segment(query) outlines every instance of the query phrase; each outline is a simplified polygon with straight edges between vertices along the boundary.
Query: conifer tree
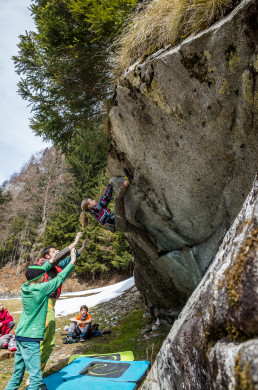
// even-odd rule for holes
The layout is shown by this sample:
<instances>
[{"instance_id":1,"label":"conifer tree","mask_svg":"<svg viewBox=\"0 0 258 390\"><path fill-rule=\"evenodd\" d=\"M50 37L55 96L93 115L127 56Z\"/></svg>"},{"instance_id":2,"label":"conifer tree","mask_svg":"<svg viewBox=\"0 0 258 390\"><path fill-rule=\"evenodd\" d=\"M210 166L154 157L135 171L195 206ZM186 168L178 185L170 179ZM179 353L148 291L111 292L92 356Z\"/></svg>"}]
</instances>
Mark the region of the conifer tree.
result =
<instances>
[{"instance_id":1,"label":"conifer tree","mask_svg":"<svg viewBox=\"0 0 258 390\"><path fill-rule=\"evenodd\" d=\"M78 0L33 0L30 9L35 22L36 32L30 31L20 36L19 50L18 55L13 57L17 73L22 76L21 80L18 85L20 95L32 105L31 128L45 139L52 140L56 146L62 146L62 150L67 150L71 140L81 128L86 130L89 121L98 119L103 113L103 107L102 102L111 94L111 75L110 68L112 52L110 47L114 38L119 32L124 24L127 17L136 4L137 0Z\"/></svg>"},{"instance_id":2,"label":"conifer tree","mask_svg":"<svg viewBox=\"0 0 258 390\"><path fill-rule=\"evenodd\" d=\"M70 244L72 241L76 232L82 229L79 219L81 201L86 197L90 197L98 200L103 194L109 180L104 171L106 164L106 152L107 140L104 136L100 124L96 124L90 128L84 137L82 135L75 138L72 142L72 152L67 156L67 161L70 166L70 170L73 176L73 180L48 223L43 239L44 246L52 245L60 249ZM109 276L111 273L123 270L129 272L131 260L131 256L129 252L129 246L123 234L116 232L114 234L108 231L93 218L89 217L89 224L86 229L84 236L90 239L90 243L77 261L75 269L78 274L83 278L92 280ZM113 203L112 201L109 208L113 209Z\"/></svg>"}]
</instances>

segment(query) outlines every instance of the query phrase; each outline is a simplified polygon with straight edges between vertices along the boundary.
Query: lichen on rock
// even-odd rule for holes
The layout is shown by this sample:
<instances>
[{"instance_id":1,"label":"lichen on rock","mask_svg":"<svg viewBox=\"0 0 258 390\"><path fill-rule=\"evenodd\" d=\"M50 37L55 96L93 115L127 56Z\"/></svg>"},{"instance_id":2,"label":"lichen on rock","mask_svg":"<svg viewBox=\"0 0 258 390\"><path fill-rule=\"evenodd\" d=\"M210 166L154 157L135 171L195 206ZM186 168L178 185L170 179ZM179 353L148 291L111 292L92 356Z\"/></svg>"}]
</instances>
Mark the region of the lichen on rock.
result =
<instances>
[{"instance_id":1,"label":"lichen on rock","mask_svg":"<svg viewBox=\"0 0 258 390\"><path fill-rule=\"evenodd\" d=\"M257 175L252 189L241 211L226 235L213 263L200 283L193 293L171 330L158 355L156 361L149 374L143 387L144 390L168 389L172 390L183 389L225 389L258 389L258 374L257 370L258 352L258 255L257 234L258 212L258 175ZM238 287L242 279L249 282L244 284L243 291L238 291ZM239 302L232 307L232 299L235 294ZM231 296L226 286L231 283L233 277ZM234 280L233 276L236 272L237 276ZM166 379L164 382L164 374L166 372ZM245 223L243 228L243 221L250 221ZM243 317L241 310L245 312Z\"/></svg>"},{"instance_id":2,"label":"lichen on rock","mask_svg":"<svg viewBox=\"0 0 258 390\"><path fill-rule=\"evenodd\" d=\"M258 3L254 0L243 0L235 10L221 21L194 37L190 37L174 48L166 48L131 66L120 81L116 89L114 104L110 112L110 148L108 158L108 169L110 176L122 175L125 166L132 171L134 178L125 199L127 221L146 232L145 239L132 234L127 234L135 259L135 276L137 285L154 313L178 312L209 267L225 234L237 215L250 189L258 164L258 136L257 113L258 96L256 76L257 62L258 27L257 23ZM158 250L169 252L164 257L158 257Z\"/></svg>"}]
</instances>

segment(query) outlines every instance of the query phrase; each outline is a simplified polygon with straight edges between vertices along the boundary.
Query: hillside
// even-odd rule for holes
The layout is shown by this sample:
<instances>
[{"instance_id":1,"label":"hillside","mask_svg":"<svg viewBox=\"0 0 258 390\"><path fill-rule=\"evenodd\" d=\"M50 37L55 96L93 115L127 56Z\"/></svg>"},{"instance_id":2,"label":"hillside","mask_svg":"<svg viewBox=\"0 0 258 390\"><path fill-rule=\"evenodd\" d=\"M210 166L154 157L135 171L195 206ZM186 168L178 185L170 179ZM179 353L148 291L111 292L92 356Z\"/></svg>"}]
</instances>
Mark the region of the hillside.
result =
<instances>
[{"instance_id":1,"label":"hillside","mask_svg":"<svg viewBox=\"0 0 258 390\"><path fill-rule=\"evenodd\" d=\"M0 260L0 264L4 264L11 261L13 265L15 262L22 263L30 258L30 252L37 252L38 248L35 248L36 236L42 236L45 230L47 223L54 212L58 203L63 196L67 185L71 185L72 177L61 153L56 151L53 147L31 157L30 161L24 165L20 172L13 175L10 180L3 183L1 191L8 198L1 205L0 211L1 215L0 236L1 253Z\"/></svg>"},{"instance_id":2,"label":"hillside","mask_svg":"<svg viewBox=\"0 0 258 390\"><path fill-rule=\"evenodd\" d=\"M0 277L0 299L5 299L9 298L20 297L21 293L21 288L22 284L26 282L25 274L25 270L26 266L21 267L19 272L17 275L17 265L11 266L7 263L6 265L1 268ZM84 291L82 290L101 287L114 284L126 279L131 276L130 273L122 271L118 273L115 273L107 278L101 278L94 281L90 280L84 280L77 274L75 272L67 278L63 285L62 291L67 292Z\"/></svg>"},{"instance_id":3,"label":"hillside","mask_svg":"<svg viewBox=\"0 0 258 390\"><path fill-rule=\"evenodd\" d=\"M2 195L0 209L0 262L2 283L0 288L0 292L12 292L20 290L15 280L24 280L24 269L29 264L35 263L41 256L41 252L44 247L52 245L58 249L61 249L73 242L77 232L83 230L79 219L80 213L80 204L85 195L91 194L98 199L102 196L108 181L104 171L104 165L105 161L102 150L97 143L98 153L81 150L78 160L70 156L70 160L53 147L31 157L30 161L22 168L21 172L13 175L9 181L5 182L0 190ZM90 243L85 251L81 254L76 267L78 282L74 284L74 289L81 289L80 285L102 283L106 283L128 277L132 273L131 256L128 252L129 245L122 234L104 231L96 221L91 219L84 236L90 238ZM77 163L81 164L81 157L90 162L86 171L77 172ZM6 281L4 275L11 277ZM82 244L83 238L77 248ZM94 177L91 176L94 170Z\"/></svg>"}]
</instances>

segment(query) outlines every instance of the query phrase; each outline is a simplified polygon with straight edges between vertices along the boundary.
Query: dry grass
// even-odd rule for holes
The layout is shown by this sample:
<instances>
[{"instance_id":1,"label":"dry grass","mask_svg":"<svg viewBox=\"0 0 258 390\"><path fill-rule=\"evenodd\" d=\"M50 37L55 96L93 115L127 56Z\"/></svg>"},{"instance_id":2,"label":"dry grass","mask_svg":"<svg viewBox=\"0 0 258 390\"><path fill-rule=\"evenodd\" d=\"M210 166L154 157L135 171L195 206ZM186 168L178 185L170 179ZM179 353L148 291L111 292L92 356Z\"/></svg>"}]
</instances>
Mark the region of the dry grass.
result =
<instances>
[{"instance_id":1,"label":"dry grass","mask_svg":"<svg viewBox=\"0 0 258 390\"><path fill-rule=\"evenodd\" d=\"M150 4L146 6L145 10L137 14L132 18L124 32L116 43L117 47L116 65L118 74L126 69L138 59L147 56L163 47L169 44L174 45L178 44L181 40L202 30L210 26L228 13L242 1L240 0L153 0Z\"/></svg>"},{"instance_id":2,"label":"dry grass","mask_svg":"<svg viewBox=\"0 0 258 390\"><path fill-rule=\"evenodd\" d=\"M5 293L15 293L20 294L21 290L21 286L26 282L25 273L25 266L21 267L19 274L16 274L17 270L17 265L12 267L8 264L1 268L0 277L0 294L2 295ZM85 290L91 288L86 282L84 283L80 282L73 273L68 279L64 282L62 290L68 292Z\"/></svg>"},{"instance_id":3,"label":"dry grass","mask_svg":"<svg viewBox=\"0 0 258 390\"><path fill-rule=\"evenodd\" d=\"M117 283L131 276L126 273L122 273L110 275L108 279L97 280L93 281L86 281L80 280L76 273L74 273L70 276L69 276L63 284L62 291L67 292L82 291L94 288L98 288ZM17 265L12 267L8 264L0 269L0 295L2 296L5 294L12 293L10 294L16 293L18 297L21 292L21 286L26 282L25 273L25 266L21 267L19 275L16 275Z\"/></svg>"}]
</instances>

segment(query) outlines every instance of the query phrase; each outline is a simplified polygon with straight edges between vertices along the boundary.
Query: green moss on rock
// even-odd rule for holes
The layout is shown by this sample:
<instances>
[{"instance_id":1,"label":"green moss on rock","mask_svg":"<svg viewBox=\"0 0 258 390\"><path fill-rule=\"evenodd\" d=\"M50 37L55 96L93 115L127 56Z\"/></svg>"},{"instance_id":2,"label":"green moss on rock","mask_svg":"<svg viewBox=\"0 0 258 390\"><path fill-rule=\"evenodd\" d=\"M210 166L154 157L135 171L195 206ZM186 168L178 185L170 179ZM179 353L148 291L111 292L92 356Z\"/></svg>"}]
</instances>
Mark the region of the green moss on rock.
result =
<instances>
[{"instance_id":1,"label":"green moss on rock","mask_svg":"<svg viewBox=\"0 0 258 390\"><path fill-rule=\"evenodd\" d=\"M246 335L234 324L229 320L231 319L227 319L226 327L227 337L229 341L234 342L243 342L247 340L248 339Z\"/></svg>"},{"instance_id":2,"label":"green moss on rock","mask_svg":"<svg viewBox=\"0 0 258 390\"><path fill-rule=\"evenodd\" d=\"M241 300L242 286L241 282L242 276L246 268L246 264L249 258L249 254L253 249L258 247L258 228L255 228L242 246L235 260L233 267L229 271L229 268L226 272L226 277L229 302L230 306L234 309L238 308Z\"/></svg>"},{"instance_id":3,"label":"green moss on rock","mask_svg":"<svg viewBox=\"0 0 258 390\"><path fill-rule=\"evenodd\" d=\"M188 56L183 55L183 53L181 53L181 62L186 69L190 75L191 78L195 78L201 83L207 83L209 82L208 77L209 72L208 68L207 55L201 56L200 56L196 53L194 53Z\"/></svg>"},{"instance_id":4,"label":"green moss on rock","mask_svg":"<svg viewBox=\"0 0 258 390\"><path fill-rule=\"evenodd\" d=\"M247 361L243 367L242 360L242 352L240 351L237 355L235 359L235 379L236 381L235 390L254 390L254 385L251 379L250 370L250 363L248 362Z\"/></svg>"}]
</instances>

